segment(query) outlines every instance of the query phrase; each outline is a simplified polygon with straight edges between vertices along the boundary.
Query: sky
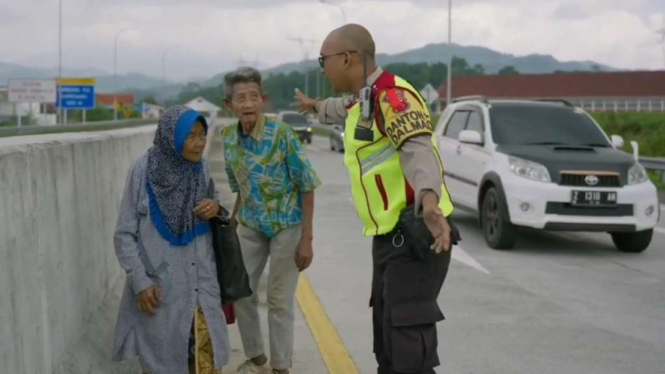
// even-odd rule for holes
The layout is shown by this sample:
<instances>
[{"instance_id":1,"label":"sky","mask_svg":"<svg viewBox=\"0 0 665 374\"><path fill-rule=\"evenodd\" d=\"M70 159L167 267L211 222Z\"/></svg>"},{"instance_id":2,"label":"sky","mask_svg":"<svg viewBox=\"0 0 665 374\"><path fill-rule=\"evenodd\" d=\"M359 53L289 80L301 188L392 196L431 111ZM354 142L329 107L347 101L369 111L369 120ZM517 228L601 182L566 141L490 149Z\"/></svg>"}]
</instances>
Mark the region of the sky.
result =
<instances>
[{"instance_id":1,"label":"sky","mask_svg":"<svg viewBox=\"0 0 665 374\"><path fill-rule=\"evenodd\" d=\"M260 69L303 59L308 49L310 58L316 57L322 41L331 30L343 24L342 8L349 22L363 24L373 35L379 52L394 53L447 41L447 0L326 0L327 4L314 0L63 0L63 66L70 68L97 68L113 73L114 40L119 31L126 28L118 37L118 73L137 72L158 77L162 76L162 61L166 51L166 78L172 80L209 77L242 64L259 63ZM656 31L665 28L665 0L453 0L453 42L464 45L476 45L515 55L550 54L560 60L591 60L624 69L665 69L665 56ZM0 0L0 61L39 67L54 67L58 65L58 0ZM288 39L299 37L314 41L303 45Z\"/></svg>"}]
</instances>

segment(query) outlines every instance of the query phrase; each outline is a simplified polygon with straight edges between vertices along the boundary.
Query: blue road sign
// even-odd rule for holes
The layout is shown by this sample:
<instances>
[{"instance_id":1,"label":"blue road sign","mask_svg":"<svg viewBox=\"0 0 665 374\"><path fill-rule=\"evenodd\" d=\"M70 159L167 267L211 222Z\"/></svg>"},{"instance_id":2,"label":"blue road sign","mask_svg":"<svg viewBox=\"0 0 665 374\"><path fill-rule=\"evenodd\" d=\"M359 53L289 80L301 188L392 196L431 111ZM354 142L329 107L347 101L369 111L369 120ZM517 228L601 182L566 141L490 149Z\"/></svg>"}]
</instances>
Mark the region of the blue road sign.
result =
<instances>
[{"instance_id":1,"label":"blue road sign","mask_svg":"<svg viewBox=\"0 0 665 374\"><path fill-rule=\"evenodd\" d=\"M95 106L95 87L91 85L62 85L57 95L56 106L65 109L93 109ZM62 102L60 99L60 92L62 92Z\"/></svg>"}]
</instances>

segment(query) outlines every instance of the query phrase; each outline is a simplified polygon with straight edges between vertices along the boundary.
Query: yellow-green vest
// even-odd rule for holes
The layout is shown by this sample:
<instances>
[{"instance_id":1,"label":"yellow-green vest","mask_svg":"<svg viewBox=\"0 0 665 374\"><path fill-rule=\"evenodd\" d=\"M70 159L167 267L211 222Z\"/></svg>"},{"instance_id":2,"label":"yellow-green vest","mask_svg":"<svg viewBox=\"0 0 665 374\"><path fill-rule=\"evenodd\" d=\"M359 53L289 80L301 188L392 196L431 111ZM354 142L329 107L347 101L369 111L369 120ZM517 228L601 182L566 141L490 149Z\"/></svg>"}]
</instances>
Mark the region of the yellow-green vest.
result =
<instances>
[{"instance_id":1,"label":"yellow-green vest","mask_svg":"<svg viewBox=\"0 0 665 374\"><path fill-rule=\"evenodd\" d=\"M413 204L413 191L409 185L402 169L398 152L387 136L381 133L376 123L376 119L372 119L373 141L364 141L355 139L355 132L361 118L361 109L359 103L355 103L348 111L344 136L345 149L344 162L349 172L351 180L353 200L359 216L363 223L365 236L372 236L390 233L396 226L401 212L407 207L407 201ZM379 98L381 91L388 88L403 88L417 95L417 90L406 81L385 71L388 75L391 82L388 87L374 87L376 99L374 107L376 111L380 111ZM453 205L444 183L441 187L439 206L446 217L453 212ZM440 160L436 139L433 133L432 142L437 156ZM423 107L432 126L426 103ZM439 161L439 172L443 173L443 166Z\"/></svg>"}]
</instances>

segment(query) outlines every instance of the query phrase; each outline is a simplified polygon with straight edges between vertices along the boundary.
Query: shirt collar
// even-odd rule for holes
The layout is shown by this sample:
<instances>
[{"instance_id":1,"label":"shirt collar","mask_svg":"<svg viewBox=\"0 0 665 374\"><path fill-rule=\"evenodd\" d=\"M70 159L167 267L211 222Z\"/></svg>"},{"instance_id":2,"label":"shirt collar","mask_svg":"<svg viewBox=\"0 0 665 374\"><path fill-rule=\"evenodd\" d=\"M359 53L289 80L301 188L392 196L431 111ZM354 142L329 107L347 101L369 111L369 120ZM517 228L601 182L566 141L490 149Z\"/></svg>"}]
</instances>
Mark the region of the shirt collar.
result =
<instances>
[{"instance_id":1,"label":"shirt collar","mask_svg":"<svg viewBox=\"0 0 665 374\"><path fill-rule=\"evenodd\" d=\"M384 72L384 70L380 67L377 66L375 71L368 76L367 79L367 85L371 85L370 86L374 84Z\"/></svg>"},{"instance_id":2,"label":"shirt collar","mask_svg":"<svg viewBox=\"0 0 665 374\"><path fill-rule=\"evenodd\" d=\"M266 117L262 114L261 114L258 119L256 124L250 134L249 134L255 141L260 142L263 140L266 121ZM240 122L238 122L238 133L240 137L244 136Z\"/></svg>"}]
</instances>

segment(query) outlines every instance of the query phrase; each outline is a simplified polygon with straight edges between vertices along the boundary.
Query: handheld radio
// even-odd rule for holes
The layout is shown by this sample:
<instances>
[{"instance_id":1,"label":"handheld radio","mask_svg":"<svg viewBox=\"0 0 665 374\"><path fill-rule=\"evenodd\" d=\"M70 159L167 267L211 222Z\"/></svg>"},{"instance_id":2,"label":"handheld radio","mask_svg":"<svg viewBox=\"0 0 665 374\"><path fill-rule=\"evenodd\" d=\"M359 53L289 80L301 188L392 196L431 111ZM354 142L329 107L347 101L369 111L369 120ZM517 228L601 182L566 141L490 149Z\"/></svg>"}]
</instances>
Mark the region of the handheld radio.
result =
<instances>
[{"instance_id":1,"label":"handheld radio","mask_svg":"<svg viewBox=\"0 0 665 374\"><path fill-rule=\"evenodd\" d=\"M372 129L373 125L373 113L374 109L373 107L374 103L372 90L367 81L367 52L363 51L363 72L365 84L359 91L358 98L360 104L361 116L360 120L356 128L354 136L355 140L368 141L374 141L374 134Z\"/></svg>"}]
</instances>

